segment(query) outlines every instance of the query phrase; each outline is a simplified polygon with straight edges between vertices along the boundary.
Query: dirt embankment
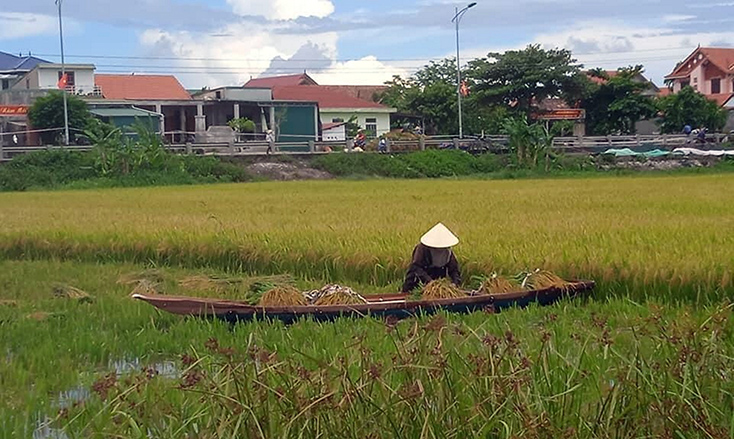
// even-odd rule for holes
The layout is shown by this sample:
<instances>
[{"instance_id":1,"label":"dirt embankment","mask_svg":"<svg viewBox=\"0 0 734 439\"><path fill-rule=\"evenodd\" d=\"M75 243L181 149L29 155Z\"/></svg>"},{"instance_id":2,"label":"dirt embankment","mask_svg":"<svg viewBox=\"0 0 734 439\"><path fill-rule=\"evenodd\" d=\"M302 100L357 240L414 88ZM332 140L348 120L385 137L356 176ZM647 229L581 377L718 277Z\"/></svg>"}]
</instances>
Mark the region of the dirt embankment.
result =
<instances>
[{"instance_id":1,"label":"dirt embankment","mask_svg":"<svg viewBox=\"0 0 734 439\"><path fill-rule=\"evenodd\" d=\"M334 178L327 172L319 170L309 166L307 162L298 161L288 162L268 162L264 161L251 164L246 167L247 171L253 175L271 180L287 181L298 180L322 180Z\"/></svg>"}]
</instances>

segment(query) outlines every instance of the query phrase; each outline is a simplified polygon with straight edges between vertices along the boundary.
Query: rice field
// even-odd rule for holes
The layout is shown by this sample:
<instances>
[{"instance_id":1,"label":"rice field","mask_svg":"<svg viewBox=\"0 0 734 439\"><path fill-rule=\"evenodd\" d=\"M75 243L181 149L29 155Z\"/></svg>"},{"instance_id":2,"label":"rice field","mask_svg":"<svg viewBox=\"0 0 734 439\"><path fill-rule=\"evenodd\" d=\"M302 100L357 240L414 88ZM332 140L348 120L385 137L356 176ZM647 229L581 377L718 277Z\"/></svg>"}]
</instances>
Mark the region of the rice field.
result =
<instances>
[{"instance_id":1,"label":"rice field","mask_svg":"<svg viewBox=\"0 0 734 439\"><path fill-rule=\"evenodd\" d=\"M728 231L734 223L734 174L552 180L492 181L461 180L297 182L162 188L0 194L0 437L428 437L662 437L734 438L734 341L731 299L734 238ZM442 315L396 322L367 319L321 324L306 320L287 327L271 321L235 325L175 317L129 299L137 275L163 293L246 299L252 285L281 275L303 292L337 282L363 294L397 291L417 237L440 220L463 240L455 249L468 283L479 283L473 276L545 268L566 278L591 278L600 282L593 298L498 314Z\"/></svg>"}]
</instances>

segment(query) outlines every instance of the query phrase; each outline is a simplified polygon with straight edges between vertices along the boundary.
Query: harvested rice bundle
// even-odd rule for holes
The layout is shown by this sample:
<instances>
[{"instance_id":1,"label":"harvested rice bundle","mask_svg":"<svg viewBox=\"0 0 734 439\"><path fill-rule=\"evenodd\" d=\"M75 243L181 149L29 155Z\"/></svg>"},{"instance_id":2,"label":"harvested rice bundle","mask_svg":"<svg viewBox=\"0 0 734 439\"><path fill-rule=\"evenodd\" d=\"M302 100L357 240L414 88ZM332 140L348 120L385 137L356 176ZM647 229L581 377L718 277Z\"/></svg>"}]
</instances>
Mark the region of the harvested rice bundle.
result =
<instances>
[{"instance_id":1,"label":"harvested rice bundle","mask_svg":"<svg viewBox=\"0 0 734 439\"><path fill-rule=\"evenodd\" d=\"M311 292L307 294L312 304L318 306L351 305L366 304L367 300L362 296L350 288L335 284L333 285L328 285L320 290Z\"/></svg>"},{"instance_id":2,"label":"harvested rice bundle","mask_svg":"<svg viewBox=\"0 0 734 439\"><path fill-rule=\"evenodd\" d=\"M499 276L497 273L493 273L492 276L484 281L477 292L478 295L488 295L512 293L521 290L520 286L503 277Z\"/></svg>"},{"instance_id":3,"label":"harvested rice bundle","mask_svg":"<svg viewBox=\"0 0 734 439\"><path fill-rule=\"evenodd\" d=\"M160 284L146 279L143 279L138 281L136 286L131 293L131 295L153 295L160 294L161 292Z\"/></svg>"},{"instance_id":4,"label":"harvested rice bundle","mask_svg":"<svg viewBox=\"0 0 734 439\"><path fill-rule=\"evenodd\" d=\"M301 292L294 287L288 286L277 286L264 293L260 299L258 305L262 307L272 307L295 306L304 306L308 304L307 300Z\"/></svg>"},{"instance_id":5,"label":"harvested rice bundle","mask_svg":"<svg viewBox=\"0 0 734 439\"><path fill-rule=\"evenodd\" d=\"M537 269L533 272L526 275L523 283L523 287L532 290L537 290L555 287L567 290L569 283L564 280L550 271Z\"/></svg>"},{"instance_id":6,"label":"harvested rice bundle","mask_svg":"<svg viewBox=\"0 0 734 439\"><path fill-rule=\"evenodd\" d=\"M155 269L150 269L134 273L130 273L122 275L118 278L117 283L123 285L136 285L143 281L148 281L154 283L162 283L165 279L165 275L161 270Z\"/></svg>"},{"instance_id":7,"label":"harvested rice bundle","mask_svg":"<svg viewBox=\"0 0 734 439\"><path fill-rule=\"evenodd\" d=\"M423 299L427 299L431 300L436 299L445 299L466 297L466 293L461 290L451 282L451 280L443 278L435 280L427 284L423 289L421 294Z\"/></svg>"},{"instance_id":8,"label":"harvested rice bundle","mask_svg":"<svg viewBox=\"0 0 734 439\"><path fill-rule=\"evenodd\" d=\"M79 289L68 285L58 284L53 286L53 295L57 298L63 298L75 300L81 303L89 303L93 302L93 298L87 293Z\"/></svg>"}]
</instances>

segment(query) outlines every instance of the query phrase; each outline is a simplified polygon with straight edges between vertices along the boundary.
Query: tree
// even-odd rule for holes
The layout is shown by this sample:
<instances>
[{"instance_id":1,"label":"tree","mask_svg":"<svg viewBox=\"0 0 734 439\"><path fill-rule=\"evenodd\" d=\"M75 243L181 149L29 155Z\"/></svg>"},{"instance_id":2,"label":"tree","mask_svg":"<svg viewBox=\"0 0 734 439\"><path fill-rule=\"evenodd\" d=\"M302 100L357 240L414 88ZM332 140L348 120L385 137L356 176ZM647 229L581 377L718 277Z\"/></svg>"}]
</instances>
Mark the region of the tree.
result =
<instances>
[{"instance_id":1,"label":"tree","mask_svg":"<svg viewBox=\"0 0 734 439\"><path fill-rule=\"evenodd\" d=\"M624 134L636 134L636 122L652 117L656 114L656 107L654 99L641 93L650 89L650 83L639 81L639 77L643 71L643 66L637 66L618 69L617 74L610 77L606 72L599 70L593 70L589 72L590 76L602 79L601 84L592 84L590 94L583 100L582 105L586 110L586 121L588 132L593 135Z\"/></svg>"},{"instance_id":2,"label":"tree","mask_svg":"<svg viewBox=\"0 0 734 439\"><path fill-rule=\"evenodd\" d=\"M726 125L728 113L715 102L708 99L689 86L677 93L658 99L658 107L662 116L661 123L661 132L666 133L680 133L685 125L689 125L694 128L705 127L713 131L720 131Z\"/></svg>"},{"instance_id":3,"label":"tree","mask_svg":"<svg viewBox=\"0 0 734 439\"><path fill-rule=\"evenodd\" d=\"M63 132L64 122L64 115L63 94L59 91L52 91L48 95L38 98L30 108L28 112L28 118L33 128L42 130L49 129L60 129L61 131L48 132L40 134L42 139L45 143L54 143L58 137L59 133ZM73 141L76 133L79 133L86 129L89 122L92 117L88 110L87 105L82 99L74 95L67 95L67 102L68 114L70 133L70 141Z\"/></svg>"},{"instance_id":4,"label":"tree","mask_svg":"<svg viewBox=\"0 0 734 439\"><path fill-rule=\"evenodd\" d=\"M411 114L422 118L426 129L426 133L435 134L453 134L458 132L458 116L456 100L456 71L455 62L451 59L446 59L440 62L432 62L407 79L395 75L392 81L387 82L388 88L381 96L380 100L383 104L397 108L399 112Z\"/></svg>"},{"instance_id":5,"label":"tree","mask_svg":"<svg viewBox=\"0 0 734 439\"><path fill-rule=\"evenodd\" d=\"M458 111L456 77L456 64L454 58L448 58L438 62L432 62L421 69L409 78L395 77L386 84L390 87L380 95L380 103L397 108L399 112L406 113L422 118L427 134L458 134ZM472 93L462 99L463 126L467 133L498 133L507 114L506 108L483 104ZM465 77L468 72L464 71L461 76Z\"/></svg>"},{"instance_id":6,"label":"tree","mask_svg":"<svg viewBox=\"0 0 734 439\"><path fill-rule=\"evenodd\" d=\"M533 105L552 97L563 98L570 103L574 103L582 96L585 85L585 79L581 73L581 65L577 64L568 50L562 49L544 50L538 45L530 45L523 50L500 53L489 53L486 58L481 58L470 62L467 75L478 98L483 105L500 104L513 106L517 111L529 116Z\"/></svg>"}]
</instances>

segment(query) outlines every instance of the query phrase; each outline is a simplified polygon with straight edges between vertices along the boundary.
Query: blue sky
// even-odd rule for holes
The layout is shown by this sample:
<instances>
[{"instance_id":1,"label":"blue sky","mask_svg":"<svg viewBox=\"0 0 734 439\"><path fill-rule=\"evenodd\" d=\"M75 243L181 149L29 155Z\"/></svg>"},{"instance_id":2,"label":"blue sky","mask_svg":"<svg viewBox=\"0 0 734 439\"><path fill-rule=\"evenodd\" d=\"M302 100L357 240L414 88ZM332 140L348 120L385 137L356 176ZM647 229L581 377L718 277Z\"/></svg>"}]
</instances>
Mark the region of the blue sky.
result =
<instances>
[{"instance_id":1,"label":"blue sky","mask_svg":"<svg viewBox=\"0 0 734 439\"><path fill-rule=\"evenodd\" d=\"M467 3L448 0L385 0L359 1L335 0L94 0L63 0L67 61L94 63L100 72L173 73L188 87L234 85L265 73L307 71L322 83L378 84L395 74L408 75L428 61L455 55L455 33L450 21L455 9ZM586 67L614 68L641 63L656 83L698 45L732 46L733 42L734 3L717 0L702 0L697 3L678 0L618 0L613 3L573 0L481 0L461 21L462 60L483 56L488 52L520 48L531 43L570 49ZM0 0L0 50L13 53L31 53L58 61L59 47L55 0Z\"/></svg>"}]
</instances>

